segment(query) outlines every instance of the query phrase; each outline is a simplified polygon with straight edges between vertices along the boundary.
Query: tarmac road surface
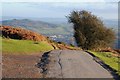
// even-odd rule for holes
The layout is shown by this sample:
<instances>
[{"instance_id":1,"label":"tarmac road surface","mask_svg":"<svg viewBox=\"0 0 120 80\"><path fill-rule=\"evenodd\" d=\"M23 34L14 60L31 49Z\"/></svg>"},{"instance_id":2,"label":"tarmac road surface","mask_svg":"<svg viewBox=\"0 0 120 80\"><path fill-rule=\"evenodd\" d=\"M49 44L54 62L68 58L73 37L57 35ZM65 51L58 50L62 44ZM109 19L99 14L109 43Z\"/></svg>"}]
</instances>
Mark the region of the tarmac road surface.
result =
<instances>
[{"instance_id":1,"label":"tarmac road surface","mask_svg":"<svg viewBox=\"0 0 120 80\"><path fill-rule=\"evenodd\" d=\"M112 73L111 75L109 71L108 71L95 61L92 56L85 52L81 50L82 51L74 50L54 50L50 52L49 55L50 61L48 65L48 70L46 76L48 78L113 78Z\"/></svg>"}]
</instances>

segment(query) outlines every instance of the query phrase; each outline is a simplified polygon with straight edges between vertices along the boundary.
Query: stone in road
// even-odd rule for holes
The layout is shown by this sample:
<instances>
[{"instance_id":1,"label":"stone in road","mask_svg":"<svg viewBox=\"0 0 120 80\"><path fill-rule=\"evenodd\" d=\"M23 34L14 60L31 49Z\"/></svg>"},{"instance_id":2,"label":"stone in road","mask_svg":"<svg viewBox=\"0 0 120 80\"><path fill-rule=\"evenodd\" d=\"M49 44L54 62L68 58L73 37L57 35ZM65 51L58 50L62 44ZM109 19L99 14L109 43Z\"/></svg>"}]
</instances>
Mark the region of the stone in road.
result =
<instances>
[{"instance_id":1,"label":"stone in road","mask_svg":"<svg viewBox=\"0 0 120 80\"><path fill-rule=\"evenodd\" d=\"M48 65L48 72L46 76L46 77L51 78L113 78L113 76L105 69L99 64L92 59L94 58L87 53L83 51L69 50L54 50L49 53L51 61L50 62Z\"/></svg>"}]
</instances>

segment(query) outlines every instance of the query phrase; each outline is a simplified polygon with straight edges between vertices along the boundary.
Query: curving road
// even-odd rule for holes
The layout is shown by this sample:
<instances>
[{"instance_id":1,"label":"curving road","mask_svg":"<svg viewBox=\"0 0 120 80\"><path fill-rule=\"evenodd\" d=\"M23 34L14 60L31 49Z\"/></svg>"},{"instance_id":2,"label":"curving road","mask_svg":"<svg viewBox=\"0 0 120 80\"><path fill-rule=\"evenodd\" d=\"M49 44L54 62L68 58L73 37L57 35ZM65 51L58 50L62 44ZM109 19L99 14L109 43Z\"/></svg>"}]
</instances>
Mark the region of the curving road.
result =
<instances>
[{"instance_id":1,"label":"curving road","mask_svg":"<svg viewBox=\"0 0 120 80\"><path fill-rule=\"evenodd\" d=\"M50 57L49 56L50 60L50 61L48 65L48 70L46 76L48 78L113 78L113 77L110 73L94 60L92 56L87 53L83 51L71 50L54 50L49 53Z\"/></svg>"}]
</instances>

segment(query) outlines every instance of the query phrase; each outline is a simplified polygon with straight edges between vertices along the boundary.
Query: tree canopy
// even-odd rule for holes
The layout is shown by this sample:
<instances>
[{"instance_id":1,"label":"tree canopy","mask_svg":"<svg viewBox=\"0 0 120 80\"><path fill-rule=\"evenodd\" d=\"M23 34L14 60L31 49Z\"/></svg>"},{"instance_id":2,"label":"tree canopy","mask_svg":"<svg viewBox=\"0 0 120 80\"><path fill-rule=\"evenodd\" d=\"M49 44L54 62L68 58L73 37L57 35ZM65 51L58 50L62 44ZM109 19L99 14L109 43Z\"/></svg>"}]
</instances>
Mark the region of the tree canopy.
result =
<instances>
[{"instance_id":1,"label":"tree canopy","mask_svg":"<svg viewBox=\"0 0 120 80\"><path fill-rule=\"evenodd\" d=\"M98 17L94 15L90 12L83 10L81 11L73 11L67 16L68 20L69 23L73 23L74 29L74 37L78 46L83 48L84 49L92 49L103 48L110 47L114 41L115 37L115 35L114 31L110 28L105 27L102 21Z\"/></svg>"}]
</instances>

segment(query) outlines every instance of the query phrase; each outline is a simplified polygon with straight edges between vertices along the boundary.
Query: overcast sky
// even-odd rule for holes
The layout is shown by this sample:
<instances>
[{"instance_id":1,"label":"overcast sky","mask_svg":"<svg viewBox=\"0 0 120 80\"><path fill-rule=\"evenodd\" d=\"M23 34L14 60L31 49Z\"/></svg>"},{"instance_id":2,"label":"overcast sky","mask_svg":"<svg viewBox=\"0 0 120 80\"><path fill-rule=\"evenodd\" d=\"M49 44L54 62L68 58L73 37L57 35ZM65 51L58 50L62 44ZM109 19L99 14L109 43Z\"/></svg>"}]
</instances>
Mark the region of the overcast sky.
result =
<instances>
[{"instance_id":1,"label":"overcast sky","mask_svg":"<svg viewBox=\"0 0 120 80\"><path fill-rule=\"evenodd\" d=\"M31 0L29 0L29 2L25 0L20 0L20 2L17 0L11 0L15 2L11 2L7 0L5 2L3 1L5 3L2 3L2 16L6 16L21 17L27 17L42 18L46 17L53 18L65 18L65 16L69 14L71 11L76 10L86 10L91 12L99 17L103 19L117 19L118 15L118 5L117 1L119 0L91 0L93 1L88 0L86 1L80 2L77 0L70 0L72 1L65 0L67 1L61 0L61 2L60 2L57 0L56 1L50 0L49 1L51 1L52 2L47 2L48 1L48 0L44 0L41 2L36 2L36 0L34 0L34 2L31 2ZM46 2L44 2L43 1L47 1Z\"/></svg>"}]
</instances>

